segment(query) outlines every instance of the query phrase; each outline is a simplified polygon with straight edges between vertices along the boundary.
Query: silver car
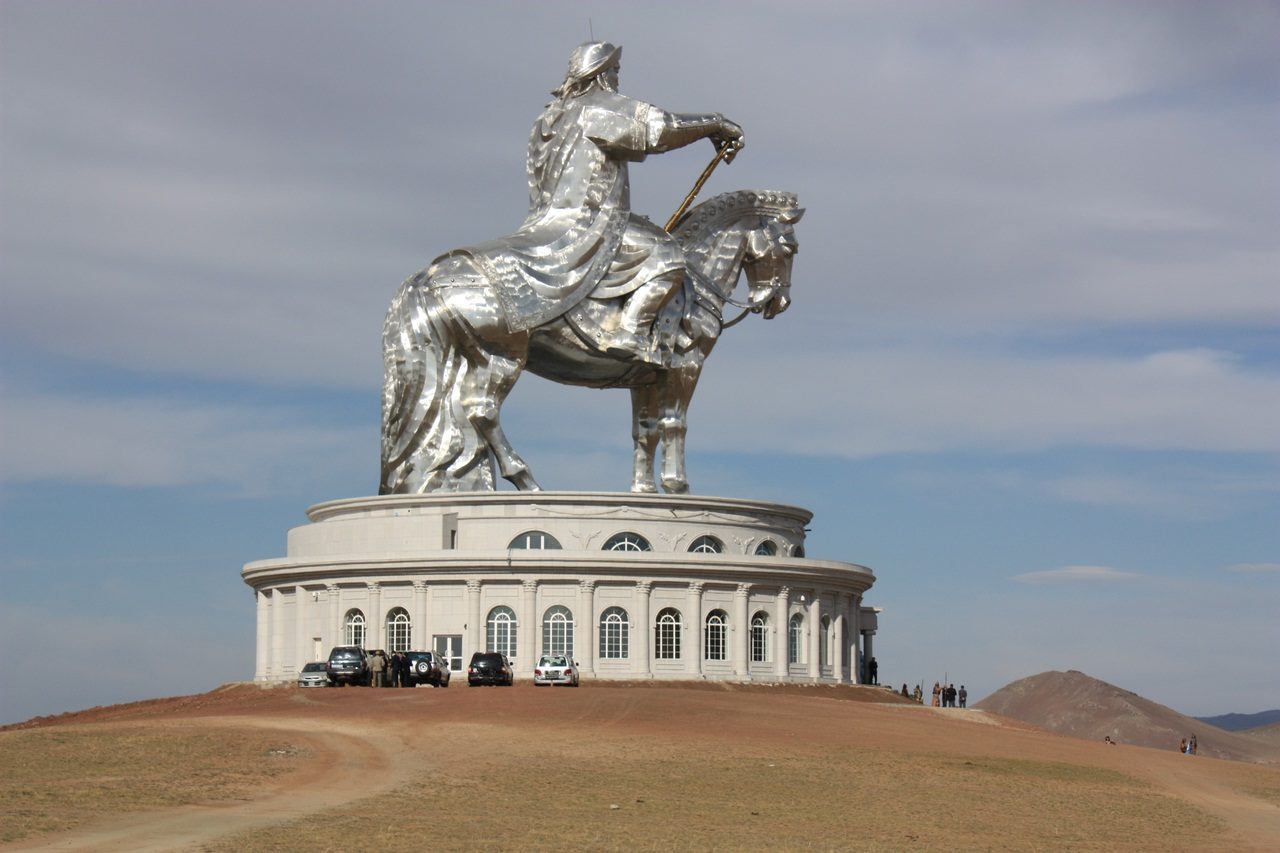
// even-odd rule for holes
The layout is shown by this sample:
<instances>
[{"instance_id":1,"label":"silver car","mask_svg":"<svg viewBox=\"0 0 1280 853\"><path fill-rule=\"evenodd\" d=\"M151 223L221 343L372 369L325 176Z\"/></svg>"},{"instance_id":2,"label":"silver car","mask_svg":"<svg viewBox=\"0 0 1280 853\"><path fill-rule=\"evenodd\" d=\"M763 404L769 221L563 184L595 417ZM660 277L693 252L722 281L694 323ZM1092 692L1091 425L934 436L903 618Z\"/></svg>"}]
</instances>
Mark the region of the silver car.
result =
<instances>
[{"instance_id":1,"label":"silver car","mask_svg":"<svg viewBox=\"0 0 1280 853\"><path fill-rule=\"evenodd\" d=\"M329 687L330 683L325 661L306 663L298 676L297 687Z\"/></svg>"},{"instance_id":2,"label":"silver car","mask_svg":"<svg viewBox=\"0 0 1280 853\"><path fill-rule=\"evenodd\" d=\"M544 686L556 684L579 687L579 671L577 663L564 655L543 655L535 668L533 682L535 686Z\"/></svg>"}]
</instances>

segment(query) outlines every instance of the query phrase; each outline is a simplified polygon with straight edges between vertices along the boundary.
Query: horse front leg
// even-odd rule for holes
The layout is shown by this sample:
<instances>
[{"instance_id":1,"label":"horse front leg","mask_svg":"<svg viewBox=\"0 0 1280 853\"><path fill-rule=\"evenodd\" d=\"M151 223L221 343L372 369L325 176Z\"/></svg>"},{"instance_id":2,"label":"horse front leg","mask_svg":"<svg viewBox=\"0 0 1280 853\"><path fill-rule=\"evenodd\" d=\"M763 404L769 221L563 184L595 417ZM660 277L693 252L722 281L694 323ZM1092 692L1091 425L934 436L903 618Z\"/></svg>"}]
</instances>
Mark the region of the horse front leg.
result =
<instances>
[{"instance_id":1,"label":"horse front leg","mask_svg":"<svg viewBox=\"0 0 1280 853\"><path fill-rule=\"evenodd\" d=\"M654 473L654 464L659 436L658 425L657 386L649 385L631 388L633 415L633 425L632 434L634 447L632 492L645 493L655 493L657 489Z\"/></svg>"},{"instance_id":2,"label":"horse front leg","mask_svg":"<svg viewBox=\"0 0 1280 853\"><path fill-rule=\"evenodd\" d=\"M502 476L523 491L537 491L542 489L532 475L528 465L513 448L500 424L500 408L523 368L524 361L497 354L485 353L476 357L471 363L464 384L463 406L469 419L485 440L493 454Z\"/></svg>"},{"instance_id":3,"label":"horse front leg","mask_svg":"<svg viewBox=\"0 0 1280 853\"><path fill-rule=\"evenodd\" d=\"M668 371L666 380L662 385L661 415L658 424L662 445L662 464L661 481L665 492L672 494L687 494L689 490L685 461L685 446L688 405L698 378L698 364Z\"/></svg>"}]
</instances>

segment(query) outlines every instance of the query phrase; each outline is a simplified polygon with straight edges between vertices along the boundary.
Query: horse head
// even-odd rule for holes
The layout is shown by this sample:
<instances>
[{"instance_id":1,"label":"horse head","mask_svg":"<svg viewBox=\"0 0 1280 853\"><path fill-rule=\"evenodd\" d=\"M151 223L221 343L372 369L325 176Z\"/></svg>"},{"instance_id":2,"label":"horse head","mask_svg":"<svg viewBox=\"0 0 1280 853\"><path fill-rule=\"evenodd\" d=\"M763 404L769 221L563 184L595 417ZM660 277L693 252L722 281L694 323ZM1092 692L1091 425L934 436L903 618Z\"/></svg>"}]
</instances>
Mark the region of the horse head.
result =
<instances>
[{"instance_id":1,"label":"horse head","mask_svg":"<svg viewBox=\"0 0 1280 853\"><path fill-rule=\"evenodd\" d=\"M794 227L805 211L796 206L794 197L784 197L785 204L769 207L761 212L759 227L748 234L743 260L743 269L746 275L749 291L748 303L752 311L770 319L786 310L790 303L791 272L794 257L799 249Z\"/></svg>"}]
</instances>

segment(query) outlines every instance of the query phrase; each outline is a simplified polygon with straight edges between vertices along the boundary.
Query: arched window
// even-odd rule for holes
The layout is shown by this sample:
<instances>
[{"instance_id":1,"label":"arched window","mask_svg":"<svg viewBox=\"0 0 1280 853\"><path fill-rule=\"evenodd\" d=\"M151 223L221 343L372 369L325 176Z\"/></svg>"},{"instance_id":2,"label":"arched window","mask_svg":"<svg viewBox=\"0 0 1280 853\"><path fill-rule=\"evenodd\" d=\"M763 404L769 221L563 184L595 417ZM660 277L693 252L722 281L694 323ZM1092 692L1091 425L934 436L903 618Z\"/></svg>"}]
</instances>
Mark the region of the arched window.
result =
<instances>
[{"instance_id":1,"label":"arched window","mask_svg":"<svg viewBox=\"0 0 1280 853\"><path fill-rule=\"evenodd\" d=\"M796 544L792 549L792 557L797 558L805 558L805 551L802 545Z\"/></svg>"},{"instance_id":2,"label":"arched window","mask_svg":"<svg viewBox=\"0 0 1280 853\"><path fill-rule=\"evenodd\" d=\"M567 607L557 605L550 608L545 612L543 620L543 638L542 655L563 655L572 659L574 651L573 641L574 623L571 611Z\"/></svg>"},{"instance_id":3,"label":"arched window","mask_svg":"<svg viewBox=\"0 0 1280 853\"><path fill-rule=\"evenodd\" d=\"M704 636L704 655L706 660L713 661L722 661L727 659L727 629L728 615L722 610L714 610L706 617Z\"/></svg>"},{"instance_id":4,"label":"arched window","mask_svg":"<svg viewBox=\"0 0 1280 853\"><path fill-rule=\"evenodd\" d=\"M625 659L629 657L629 633L630 625L627 611L620 607L614 606L602 611L600 623L600 646L599 655L601 659Z\"/></svg>"},{"instance_id":5,"label":"arched window","mask_svg":"<svg viewBox=\"0 0 1280 853\"><path fill-rule=\"evenodd\" d=\"M387 614L386 629L387 650L392 652L410 650L411 634L411 621L408 612L403 608L396 607Z\"/></svg>"},{"instance_id":6,"label":"arched window","mask_svg":"<svg viewBox=\"0 0 1280 853\"><path fill-rule=\"evenodd\" d=\"M788 637L788 663L794 664L803 663L803 618L799 613L790 617Z\"/></svg>"},{"instance_id":7,"label":"arched window","mask_svg":"<svg viewBox=\"0 0 1280 853\"><path fill-rule=\"evenodd\" d=\"M775 556L777 553L777 544L770 540L764 540L757 545L754 551L755 555L768 556Z\"/></svg>"},{"instance_id":8,"label":"arched window","mask_svg":"<svg viewBox=\"0 0 1280 853\"><path fill-rule=\"evenodd\" d=\"M722 553L724 549L723 543L713 536L703 535L694 540L689 549L690 553Z\"/></svg>"},{"instance_id":9,"label":"arched window","mask_svg":"<svg viewBox=\"0 0 1280 853\"><path fill-rule=\"evenodd\" d=\"M614 535L606 542L602 550L611 551L625 551L646 552L652 550L648 541L639 535L631 532L625 532Z\"/></svg>"},{"instance_id":10,"label":"arched window","mask_svg":"<svg viewBox=\"0 0 1280 853\"><path fill-rule=\"evenodd\" d=\"M766 662L768 658L768 642L769 622L768 615L763 612L758 612L752 617L751 628L751 662Z\"/></svg>"},{"instance_id":11,"label":"arched window","mask_svg":"<svg viewBox=\"0 0 1280 853\"><path fill-rule=\"evenodd\" d=\"M365 643L366 633L366 624L364 614L358 609L353 609L348 611L344 619L344 644L363 647Z\"/></svg>"},{"instance_id":12,"label":"arched window","mask_svg":"<svg viewBox=\"0 0 1280 853\"><path fill-rule=\"evenodd\" d=\"M515 658L517 647L517 625L514 612L506 606L499 606L492 609L489 613L486 626L486 650L502 654L509 658Z\"/></svg>"},{"instance_id":13,"label":"arched window","mask_svg":"<svg viewBox=\"0 0 1280 853\"><path fill-rule=\"evenodd\" d=\"M552 549L561 549L560 543L550 534L540 531L529 531L518 536L512 540L508 547L510 549L531 549L535 550Z\"/></svg>"},{"instance_id":14,"label":"arched window","mask_svg":"<svg viewBox=\"0 0 1280 853\"><path fill-rule=\"evenodd\" d=\"M819 648L819 663L820 667L824 667L828 665L829 661L829 644L831 636L831 620L829 616L823 616L820 621L821 629Z\"/></svg>"},{"instance_id":15,"label":"arched window","mask_svg":"<svg viewBox=\"0 0 1280 853\"><path fill-rule=\"evenodd\" d=\"M681 658L681 637L682 623L679 611L673 608L665 608L658 613L655 623L655 659L664 660L674 660Z\"/></svg>"}]
</instances>

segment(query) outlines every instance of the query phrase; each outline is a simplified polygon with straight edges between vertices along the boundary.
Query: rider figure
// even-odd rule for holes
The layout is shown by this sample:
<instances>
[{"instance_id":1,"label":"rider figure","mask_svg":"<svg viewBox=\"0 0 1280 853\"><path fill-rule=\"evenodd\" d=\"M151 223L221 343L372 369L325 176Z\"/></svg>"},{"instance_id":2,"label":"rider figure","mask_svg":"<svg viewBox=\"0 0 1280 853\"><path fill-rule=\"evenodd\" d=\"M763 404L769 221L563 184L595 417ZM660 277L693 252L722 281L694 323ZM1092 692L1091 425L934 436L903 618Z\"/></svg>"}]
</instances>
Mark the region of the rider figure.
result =
<instances>
[{"instance_id":1,"label":"rider figure","mask_svg":"<svg viewBox=\"0 0 1280 853\"><path fill-rule=\"evenodd\" d=\"M718 145L742 146L742 128L718 114L675 114L617 93L621 48L606 42L587 42L572 51L565 79L533 127L528 148L529 215L516 234L462 251L474 258L491 279L513 329L530 329L556 318L587 296L604 299L627 297L617 327L607 330L598 345L611 356L661 363L651 332L656 315L684 279L685 259L677 243L657 225L630 211L628 164L708 137Z\"/></svg>"}]
</instances>

